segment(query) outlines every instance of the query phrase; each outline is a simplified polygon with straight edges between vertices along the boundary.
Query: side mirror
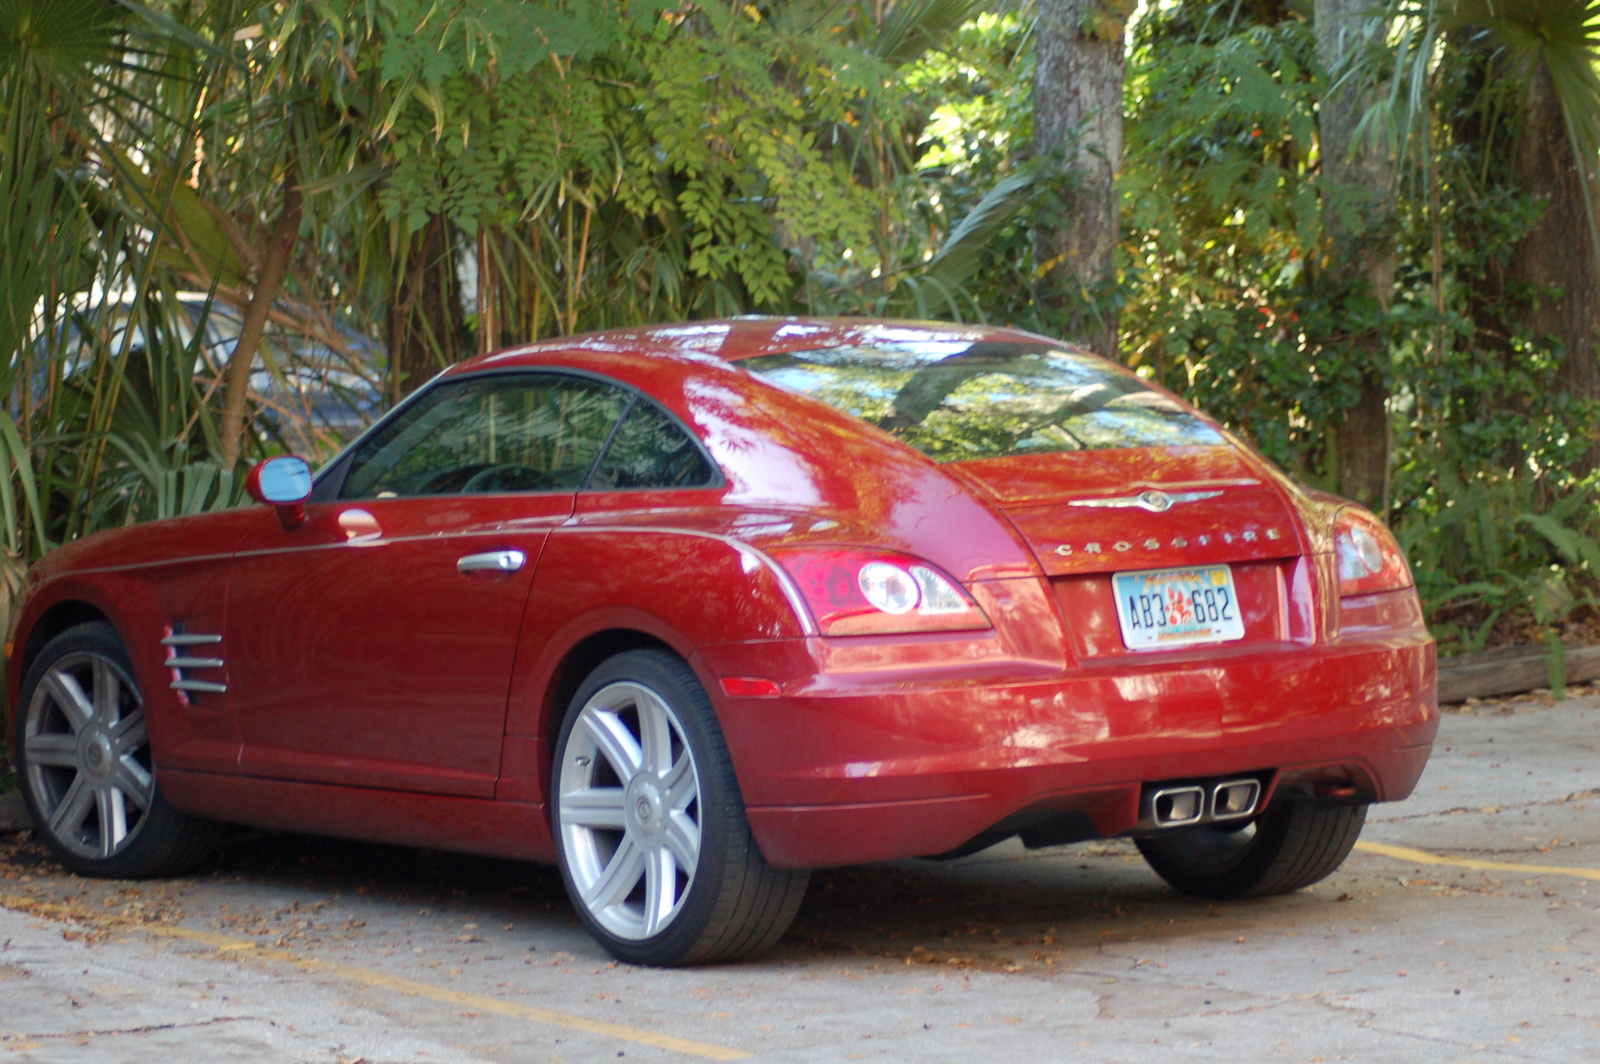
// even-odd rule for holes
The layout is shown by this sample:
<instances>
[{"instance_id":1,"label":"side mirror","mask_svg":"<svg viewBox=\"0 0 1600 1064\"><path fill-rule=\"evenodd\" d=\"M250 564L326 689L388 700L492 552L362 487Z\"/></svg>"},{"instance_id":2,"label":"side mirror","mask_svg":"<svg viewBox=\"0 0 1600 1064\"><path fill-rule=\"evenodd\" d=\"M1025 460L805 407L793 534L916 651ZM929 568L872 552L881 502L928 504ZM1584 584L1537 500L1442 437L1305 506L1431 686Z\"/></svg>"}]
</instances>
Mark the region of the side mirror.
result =
<instances>
[{"instance_id":1,"label":"side mirror","mask_svg":"<svg viewBox=\"0 0 1600 1064\"><path fill-rule=\"evenodd\" d=\"M306 518L304 503L312 491L312 477L310 467L304 459L293 455L284 455L267 459L256 465L248 475L246 487L251 497L258 502L275 506L283 529L292 530L303 524Z\"/></svg>"}]
</instances>

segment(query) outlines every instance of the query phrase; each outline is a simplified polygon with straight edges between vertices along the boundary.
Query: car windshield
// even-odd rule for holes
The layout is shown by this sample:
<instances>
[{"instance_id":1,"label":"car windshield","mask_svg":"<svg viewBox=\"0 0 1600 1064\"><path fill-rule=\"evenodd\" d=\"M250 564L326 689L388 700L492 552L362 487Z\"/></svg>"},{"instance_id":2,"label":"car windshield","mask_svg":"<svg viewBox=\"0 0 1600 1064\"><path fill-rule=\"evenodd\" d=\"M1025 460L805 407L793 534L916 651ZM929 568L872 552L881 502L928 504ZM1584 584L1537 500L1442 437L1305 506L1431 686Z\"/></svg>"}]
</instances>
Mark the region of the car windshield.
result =
<instances>
[{"instance_id":1,"label":"car windshield","mask_svg":"<svg viewBox=\"0 0 1600 1064\"><path fill-rule=\"evenodd\" d=\"M1040 343L941 341L881 343L760 356L739 361L740 366L776 383L801 391L885 430L939 462L947 462L1066 451L1223 444L1223 436L1185 407L1093 356Z\"/></svg>"}]
</instances>

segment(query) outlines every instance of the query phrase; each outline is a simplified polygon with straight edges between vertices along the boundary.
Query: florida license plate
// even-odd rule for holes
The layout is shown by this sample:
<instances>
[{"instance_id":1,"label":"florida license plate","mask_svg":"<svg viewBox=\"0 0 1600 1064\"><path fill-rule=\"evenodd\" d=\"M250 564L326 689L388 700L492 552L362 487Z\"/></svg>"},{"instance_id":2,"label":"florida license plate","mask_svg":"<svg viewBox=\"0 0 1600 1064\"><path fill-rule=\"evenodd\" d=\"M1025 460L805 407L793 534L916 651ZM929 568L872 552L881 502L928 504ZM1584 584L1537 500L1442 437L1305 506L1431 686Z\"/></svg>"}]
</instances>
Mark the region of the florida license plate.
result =
<instances>
[{"instance_id":1,"label":"florida license plate","mask_svg":"<svg viewBox=\"0 0 1600 1064\"><path fill-rule=\"evenodd\" d=\"M1124 643L1131 649L1219 642L1242 639L1244 630L1230 568L1226 564L1151 571L1119 573L1113 575L1113 586Z\"/></svg>"}]
</instances>

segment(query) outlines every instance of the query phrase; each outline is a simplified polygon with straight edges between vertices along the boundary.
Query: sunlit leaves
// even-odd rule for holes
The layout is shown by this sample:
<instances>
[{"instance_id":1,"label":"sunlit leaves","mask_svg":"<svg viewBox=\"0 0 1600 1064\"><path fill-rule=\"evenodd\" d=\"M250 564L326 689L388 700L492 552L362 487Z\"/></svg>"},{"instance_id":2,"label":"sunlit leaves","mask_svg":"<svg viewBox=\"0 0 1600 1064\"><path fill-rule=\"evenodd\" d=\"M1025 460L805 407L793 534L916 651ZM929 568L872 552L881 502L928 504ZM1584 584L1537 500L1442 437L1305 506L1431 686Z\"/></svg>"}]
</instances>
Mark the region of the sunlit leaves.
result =
<instances>
[{"instance_id":1,"label":"sunlit leaves","mask_svg":"<svg viewBox=\"0 0 1600 1064\"><path fill-rule=\"evenodd\" d=\"M427 89L398 107L390 139L395 165L381 195L386 209L413 230L441 214L469 233L542 219L575 197L590 211L620 205L640 225L684 232L682 271L705 279L734 282L756 306L781 306L795 283L784 248L811 241L867 246L873 204L853 180L848 160L818 142L818 126L847 120L861 105L876 62L867 53L845 49L817 33L794 33L750 10L635 3L588 5L533 4L508 15L498 3L441 7L401 0L395 6L399 55L384 54L383 71L411 78Z\"/></svg>"}]
</instances>

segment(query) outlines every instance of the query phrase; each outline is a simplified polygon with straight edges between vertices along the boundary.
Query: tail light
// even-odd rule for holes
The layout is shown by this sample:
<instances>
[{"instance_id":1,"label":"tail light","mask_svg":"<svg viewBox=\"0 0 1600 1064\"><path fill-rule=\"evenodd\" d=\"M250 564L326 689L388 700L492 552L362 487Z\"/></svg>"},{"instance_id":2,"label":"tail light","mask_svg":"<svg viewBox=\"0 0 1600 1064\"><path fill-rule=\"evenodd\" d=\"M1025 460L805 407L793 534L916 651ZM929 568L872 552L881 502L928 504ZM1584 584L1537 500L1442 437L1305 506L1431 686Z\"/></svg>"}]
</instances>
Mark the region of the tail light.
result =
<instances>
[{"instance_id":1,"label":"tail light","mask_svg":"<svg viewBox=\"0 0 1600 1064\"><path fill-rule=\"evenodd\" d=\"M1410 587L1414 581L1405 558L1393 536L1374 515L1354 507L1345 507L1335 517L1335 545L1341 598Z\"/></svg>"},{"instance_id":2,"label":"tail light","mask_svg":"<svg viewBox=\"0 0 1600 1064\"><path fill-rule=\"evenodd\" d=\"M956 581L926 562L905 555L850 549L776 550L771 554L796 581L824 636L978 630L991 628L988 618Z\"/></svg>"}]
</instances>

